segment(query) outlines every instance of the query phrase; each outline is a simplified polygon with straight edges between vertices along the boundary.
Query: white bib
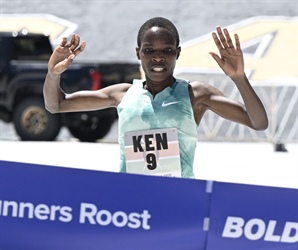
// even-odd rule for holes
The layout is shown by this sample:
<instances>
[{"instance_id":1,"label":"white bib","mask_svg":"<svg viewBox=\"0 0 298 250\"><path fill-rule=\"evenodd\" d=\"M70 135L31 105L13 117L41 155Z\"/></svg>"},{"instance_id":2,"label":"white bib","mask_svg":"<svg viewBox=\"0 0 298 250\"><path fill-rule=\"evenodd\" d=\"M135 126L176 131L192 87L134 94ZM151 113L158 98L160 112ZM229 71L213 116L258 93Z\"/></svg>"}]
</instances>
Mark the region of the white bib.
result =
<instances>
[{"instance_id":1,"label":"white bib","mask_svg":"<svg viewBox=\"0 0 298 250\"><path fill-rule=\"evenodd\" d=\"M178 133L176 128L167 128L161 129L125 132L124 136L126 163L126 167L127 173L131 173L140 174L162 176L177 177L181 177L181 171L180 154L178 138Z\"/></svg>"}]
</instances>

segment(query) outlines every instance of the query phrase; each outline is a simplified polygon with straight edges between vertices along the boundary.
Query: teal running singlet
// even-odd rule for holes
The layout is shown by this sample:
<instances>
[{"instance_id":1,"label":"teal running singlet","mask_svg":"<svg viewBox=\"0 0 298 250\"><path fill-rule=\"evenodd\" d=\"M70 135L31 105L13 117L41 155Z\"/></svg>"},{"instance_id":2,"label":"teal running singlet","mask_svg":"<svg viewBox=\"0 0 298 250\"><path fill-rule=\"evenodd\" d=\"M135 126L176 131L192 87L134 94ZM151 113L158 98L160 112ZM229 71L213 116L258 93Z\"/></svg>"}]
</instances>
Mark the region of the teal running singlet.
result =
<instances>
[{"instance_id":1,"label":"teal running singlet","mask_svg":"<svg viewBox=\"0 0 298 250\"><path fill-rule=\"evenodd\" d=\"M196 124L190 100L189 89L189 82L181 79L176 79L176 82L170 87L165 88L162 92L158 93L154 98L148 90L144 89L142 80L134 80L132 85L126 93L117 108L118 113L119 131L120 159L120 172L166 176L194 178L193 168L194 156L198 137Z\"/></svg>"}]
</instances>

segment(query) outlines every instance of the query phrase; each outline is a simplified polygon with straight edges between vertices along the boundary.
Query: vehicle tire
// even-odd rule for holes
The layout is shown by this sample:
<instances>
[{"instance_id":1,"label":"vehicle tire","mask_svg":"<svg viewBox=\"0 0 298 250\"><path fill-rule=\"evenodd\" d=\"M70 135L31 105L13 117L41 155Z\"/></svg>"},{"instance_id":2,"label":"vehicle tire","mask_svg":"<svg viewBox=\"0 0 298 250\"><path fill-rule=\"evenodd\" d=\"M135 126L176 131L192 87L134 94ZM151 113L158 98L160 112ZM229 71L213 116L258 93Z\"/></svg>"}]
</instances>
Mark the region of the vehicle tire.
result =
<instances>
[{"instance_id":1,"label":"vehicle tire","mask_svg":"<svg viewBox=\"0 0 298 250\"><path fill-rule=\"evenodd\" d=\"M52 114L45 109L44 101L42 98L32 97L23 100L17 104L13 117L13 122L17 133L23 141L53 141L57 136L60 130L61 126L60 116L57 114Z\"/></svg>"},{"instance_id":2,"label":"vehicle tire","mask_svg":"<svg viewBox=\"0 0 298 250\"><path fill-rule=\"evenodd\" d=\"M73 123L67 126L69 131L72 135L78 139L83 142L94 142L99 139L103 138L109 132L114 120L112 117L108 116L103 116L93 115L91 111L86 113L68 114L68 119L71 119L70 116L73 115L73 120L72 118Z\"/></svg>"}]
</instances>

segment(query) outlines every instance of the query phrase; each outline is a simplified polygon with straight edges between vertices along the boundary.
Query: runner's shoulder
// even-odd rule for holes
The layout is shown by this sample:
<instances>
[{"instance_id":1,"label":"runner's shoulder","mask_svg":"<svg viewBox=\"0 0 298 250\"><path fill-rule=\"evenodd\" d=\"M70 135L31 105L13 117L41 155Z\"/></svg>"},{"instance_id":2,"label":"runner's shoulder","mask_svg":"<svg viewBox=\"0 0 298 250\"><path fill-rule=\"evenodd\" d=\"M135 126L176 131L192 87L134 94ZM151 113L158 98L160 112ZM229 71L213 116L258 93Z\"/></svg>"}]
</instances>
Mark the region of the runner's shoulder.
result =
<instances>
[{"instance_id":1,"label":"runner's shoulder","mask_svg":"<svg viewBox=\"0 0 298 250\"><path fill-rule=\"evenodd\" d=\"M192 91L196 96L200 96L204 95L209 94L212 92L212 88L213 88L210 84L201 82L199 81L193 81L189 83L190 87L190 91Z\"/></svg>"}]
</instances>

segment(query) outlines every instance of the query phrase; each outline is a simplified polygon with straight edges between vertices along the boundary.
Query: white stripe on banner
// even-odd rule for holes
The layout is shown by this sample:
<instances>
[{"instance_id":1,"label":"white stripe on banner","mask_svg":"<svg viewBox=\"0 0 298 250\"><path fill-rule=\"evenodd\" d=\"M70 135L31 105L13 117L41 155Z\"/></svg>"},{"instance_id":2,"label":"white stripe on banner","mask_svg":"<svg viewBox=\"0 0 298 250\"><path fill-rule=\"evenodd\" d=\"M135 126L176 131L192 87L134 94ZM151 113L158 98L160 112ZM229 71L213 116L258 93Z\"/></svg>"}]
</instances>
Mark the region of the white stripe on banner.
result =
<instances>
[{"instance_id":1,"label":"white stripe on banner","mask_svg":"<svg viewBox=\"0 0 298 250\"><path fill-rule=\"evenodd\" d=\"M206 184L206 193L212 193L213 183L213 181L207 181Z\"/></svg>"},{"instance_id":2,"label":"white stripe on banner","mask_svg":"<svg viewBox=\"0 0 298 250\"><path fill-rule=\"evenodd\" d=\"M210 223L210 218L209 217L205 217L204 219L203 226L203 231L209 231Z\"/></svg>"}]
</instances>

